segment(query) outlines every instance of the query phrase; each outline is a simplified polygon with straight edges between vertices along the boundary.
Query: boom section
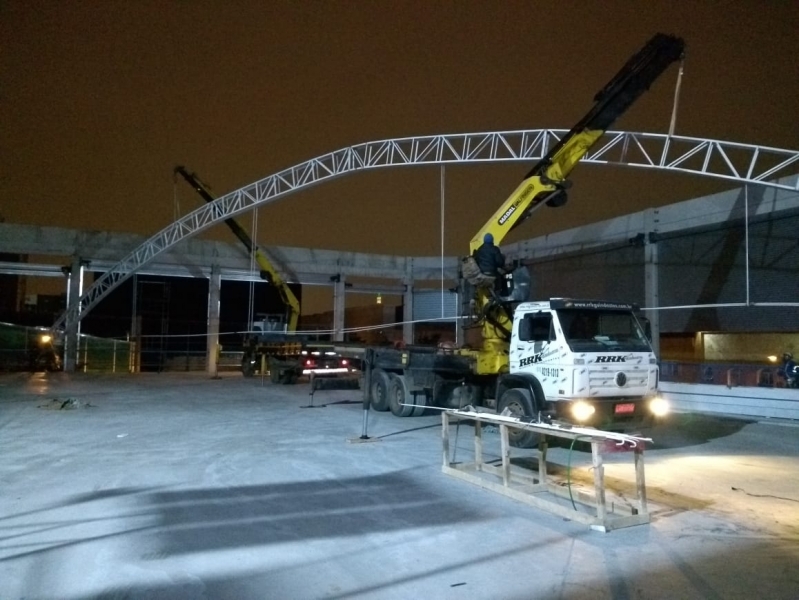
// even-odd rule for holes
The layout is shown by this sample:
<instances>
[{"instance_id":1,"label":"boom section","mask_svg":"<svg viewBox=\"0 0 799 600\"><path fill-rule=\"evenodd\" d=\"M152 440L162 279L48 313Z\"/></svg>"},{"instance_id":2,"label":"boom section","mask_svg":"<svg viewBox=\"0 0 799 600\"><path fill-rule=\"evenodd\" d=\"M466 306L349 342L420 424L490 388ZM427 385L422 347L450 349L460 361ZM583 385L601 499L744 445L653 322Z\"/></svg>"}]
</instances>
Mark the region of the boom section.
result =
<instances>
[{"instance_id":1,"label":"boom section","mask_svg":"<svg viewBox=\"0 0 799 600\"><path fill-rule=\"evenodd\" d=\"M232 218L226 218L225 223L253 256L259 267L261 277L268 282L276 286L288 311L287 326L287 332L296 332L300 313L300 303L296 296L277 270L268 259L263 251L258 247L240 224ZM174 170L175 174L181 175L188 184L208 203L213 203L216 199L194 173L190 172L183 166L177 166Z\"/></svg>"},{"instance_id":2,"label":"boom section","mask_svg":"<svg viewBox=\"0 0 799 600\"><path fill-rule=\"evenodd\" d=\"M672 64L684 56L684 44L683 39L664 34L655 34L594 97L595 105L541 160L532 167L518 186L477 233L470 243L470 254L481 245L485 233L491 233L496 243L500 243L507 234L529 217L531 213L542 205L559 206L566 202L565 190L570 186L567 178L575 166L589 151L609 128L658 78Z\"/></svg>"}]
</instances>

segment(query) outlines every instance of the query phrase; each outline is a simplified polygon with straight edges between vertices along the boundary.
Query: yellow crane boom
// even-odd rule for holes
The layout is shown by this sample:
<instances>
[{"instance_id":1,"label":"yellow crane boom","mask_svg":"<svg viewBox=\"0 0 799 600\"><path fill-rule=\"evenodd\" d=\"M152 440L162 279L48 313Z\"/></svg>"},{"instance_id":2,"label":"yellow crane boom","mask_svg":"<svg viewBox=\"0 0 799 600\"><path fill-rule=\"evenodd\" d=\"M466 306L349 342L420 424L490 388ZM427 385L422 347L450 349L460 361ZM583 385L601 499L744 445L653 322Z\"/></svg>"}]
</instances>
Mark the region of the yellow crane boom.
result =
<instances>
[{"instance_id":1,"label":"yellow crane boom","mask_svg":"<svg viewBox=\"0 0 799 600\"><path fill-rule=\"evenodd\" d=\"M632 105L672 63L683 58L684 44L682 39L667 34L656 34L633 56L607 85L595 95L595 106L527 173L522 181L507 199L478 231L470 243L470 256L482 244L485 233L491 233L496 243L500 243L509 232L527 219L534 210L545 204L556 208L566 203L566 191L570 184L568 175L618 117ZM483 326L483 348L477 351L468 351L476 357L478 373L495 374L508 369L508 342L512 320L512 312L507 305L497 302L492 291L483 287L477 287L475 307Z\"/></svg>"},{"instance_id":2,"label":"yellow crane boom","mask_svg":"<svg viewBox=\"0 0 799 600\"><path fill-rule=\"evenodd\" d=\"M296 332L300 313L300 304L298 299L282 276L259 247L253 241L244 229L232 218L226 218L225 222L231 230L253 256L259 267L261 278L276 287L287 309L286 326L286 332ZM206 202L211 203L216 199L194 173L190 172L183 166L176 166L173 172L177 175L181 175L184 179Z\"/></svg>"}]
</instances>

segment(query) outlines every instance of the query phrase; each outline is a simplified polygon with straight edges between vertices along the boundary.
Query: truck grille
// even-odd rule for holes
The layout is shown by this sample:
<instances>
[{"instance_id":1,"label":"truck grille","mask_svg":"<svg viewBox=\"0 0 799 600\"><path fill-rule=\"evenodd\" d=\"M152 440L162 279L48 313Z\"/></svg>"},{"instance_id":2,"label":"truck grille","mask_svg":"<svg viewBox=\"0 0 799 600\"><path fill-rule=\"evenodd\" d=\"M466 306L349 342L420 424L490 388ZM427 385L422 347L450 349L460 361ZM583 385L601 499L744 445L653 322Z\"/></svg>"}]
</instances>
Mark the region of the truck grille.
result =
<instances>
[{"instance_id":1,"label":"truck grille","mask_svg":"<svg viewBox=\"0 0 799 600\"><path fill-rule=\"evenodd\" d=\"M617 393L627 390L644 389L648 386L649 373L647 369L625 369L624 370L608 368L590 369L588 375L589 392L591 396L610 392Z\"/></svg>"}]
</instances>

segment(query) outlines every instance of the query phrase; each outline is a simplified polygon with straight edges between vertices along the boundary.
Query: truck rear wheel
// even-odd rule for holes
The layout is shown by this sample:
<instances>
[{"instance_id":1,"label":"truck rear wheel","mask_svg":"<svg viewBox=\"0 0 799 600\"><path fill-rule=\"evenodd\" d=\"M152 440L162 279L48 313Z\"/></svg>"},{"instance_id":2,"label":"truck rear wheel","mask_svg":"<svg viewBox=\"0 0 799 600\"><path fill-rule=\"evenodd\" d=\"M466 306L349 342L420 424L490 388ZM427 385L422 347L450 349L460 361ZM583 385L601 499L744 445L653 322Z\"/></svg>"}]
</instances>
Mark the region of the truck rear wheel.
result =
<instances>
[{"instance_id":1,"label":"truck rear wheel","mask_svg":"<svg viewBox=\"0 0 799 600\"><path fill-rule=\"evenodd\" d=\"M267 368L269 372L270 381L275 384L288 385L296 383L301 372L297 366L293 361L274 358L270 358L267 363Z\"/></svg>"},{"instance_id":2,"label":"truck rear wheel","mask_svg":"<svg viewBox=\"0 0 799 600\"><path fill-rule=\"evenodd\" d=\"M404 377L391 373L390 378L389 392L388 396L389 400L389 406L393 415L400 417L410 417L416 409L413 405L413 395L409 393Z\"/></svg>"},{"instance_id":3,"label":"truck rear wheel","mask_svg":"<svg viewBox=\"0 0 799 600\"><path fill-rule=\"evenodd\" d=\"M280 384L280 373L279 368L275 365L270 365L269 367L270 381L275 384Z\"/></svg>"},{"instance_id":4,"label":"truck rear wheel","mask_svg":"<svg viewBox=\"0 0 799 600\"><path fill-rule=\"evenodd\" d=\"M245 353L242 359L241 366L242 373L244 377L253 377L255 370L255 362L252 356L245 352Z\"/></svg>"},{"instance_id":5,"label":"truck rear wheel","mask_svg":"<svg viewBox=\"0 0 799 600\"><path fill-rule=\"evenodd\" d=\"M413 404L415 405L413 411L411 415L413 417L418 417L423 415L427 407L427 397L425 392L421 391L413 395Z\"/></svg>"},{"instance_id":6,"label":"truck rear wheel","mask_svg":"<svg viewBox=\"0 0 799 600\"><path fill-rule=\"evenodd\" d=\"M510 416L518 418L530 418L534 417L533 400L531 393L527 390L521 389L509 389L502 394L496 411L500 414L507 408ZM541 435L536 432L523 430L516 428L508 428L509 441L511 446L523 448L532 448L537 446Z\"/></svg>"},{"instance_id":7,"label":"truck rear wheel","mask_svg":"<svg viewBox=\"0 0 799 600\"><path fill-rule=\"evenodd\" d=\"M373 369L371 375L371 385L368 391L371 397L370 402L371 406L374 410L383 412L389 410L389 386L390 382L388 373L381 369Z\"/></svg>"}]
</instances>

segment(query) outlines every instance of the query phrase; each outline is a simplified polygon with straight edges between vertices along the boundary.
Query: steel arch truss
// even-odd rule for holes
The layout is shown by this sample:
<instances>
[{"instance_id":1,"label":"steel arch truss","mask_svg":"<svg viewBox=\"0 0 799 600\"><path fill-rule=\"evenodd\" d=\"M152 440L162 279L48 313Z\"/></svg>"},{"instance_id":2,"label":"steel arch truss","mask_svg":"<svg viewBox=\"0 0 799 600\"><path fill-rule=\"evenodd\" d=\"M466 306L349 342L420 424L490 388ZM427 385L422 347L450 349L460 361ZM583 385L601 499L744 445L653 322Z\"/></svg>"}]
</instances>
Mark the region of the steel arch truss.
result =
<instances>
[{"instance_id":1,"label":"steel arch truss","mask_svg":"<svg viewBox=\"0 0 799 600\"><path fill-rule=\"evenodd\" d=\"M184 216L156 234L94 282L77 304L55 322L54 328L61 328L68 317L82 318L108 293L141 267L158 255L178 243L221 221L270 202L299 189L356 171L388 167L458 163L533 161L542 158L568 132L560 128L517 131L426 136L369 142L337 150L286 169L228 194ZM606 132L582 162L600 164L613 164L682 172L795 191L799 188L799 183L787 185L776 182L778 178L793 174L799 167L799 152L795 151L714 140L646 133Z\"/></svg>"}]
</instances>

